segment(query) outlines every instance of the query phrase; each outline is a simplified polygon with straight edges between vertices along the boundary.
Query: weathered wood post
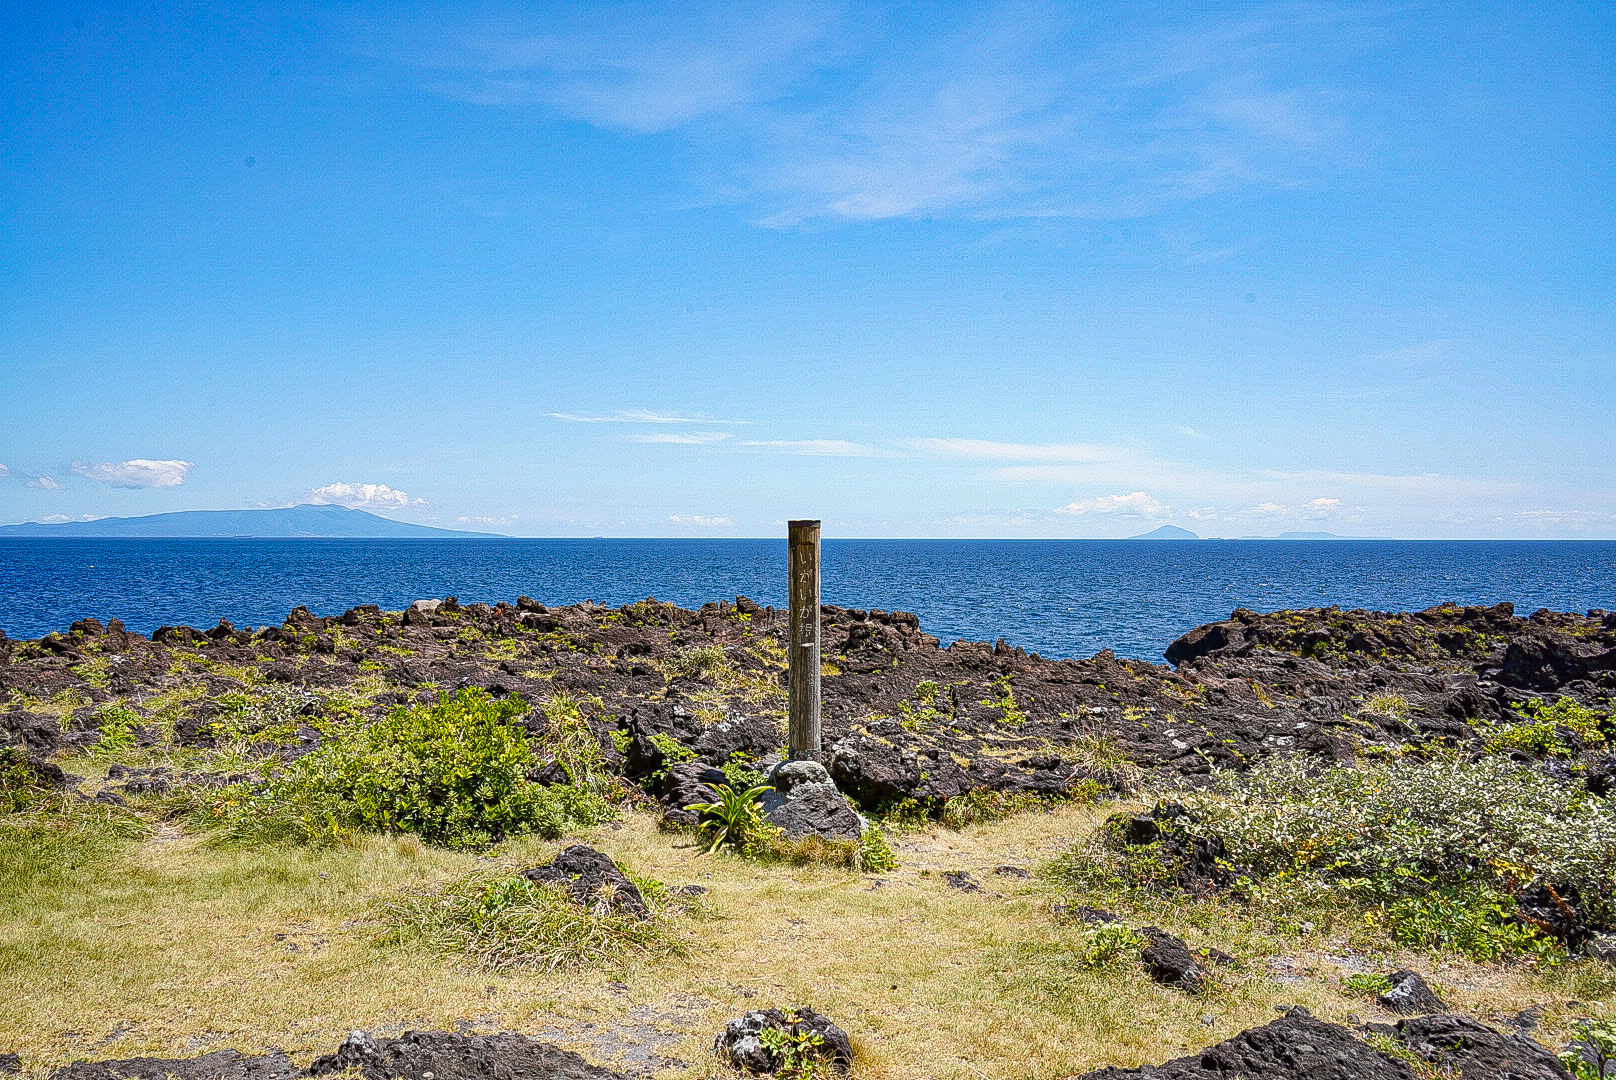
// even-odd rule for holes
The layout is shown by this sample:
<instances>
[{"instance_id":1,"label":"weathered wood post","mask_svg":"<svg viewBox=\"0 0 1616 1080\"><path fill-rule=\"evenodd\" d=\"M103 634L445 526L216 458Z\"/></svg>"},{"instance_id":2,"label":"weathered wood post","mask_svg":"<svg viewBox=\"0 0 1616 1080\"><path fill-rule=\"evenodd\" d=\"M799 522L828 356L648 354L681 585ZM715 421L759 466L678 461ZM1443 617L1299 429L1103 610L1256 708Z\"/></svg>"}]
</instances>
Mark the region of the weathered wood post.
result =
<instances>
[{"instance_id":1,"label":"weathered wood post","mask_svg":"<svg viewBox=\"0 0 1616 1080\"><path fill-rule=\"evenodd\" d=\"M789 755L792 760L810 757L821 750L820 680L821 676L820 631L820 520L793 520L788 522L789 572L788 658L789 666Z\"/></svg>"}]
</instances>

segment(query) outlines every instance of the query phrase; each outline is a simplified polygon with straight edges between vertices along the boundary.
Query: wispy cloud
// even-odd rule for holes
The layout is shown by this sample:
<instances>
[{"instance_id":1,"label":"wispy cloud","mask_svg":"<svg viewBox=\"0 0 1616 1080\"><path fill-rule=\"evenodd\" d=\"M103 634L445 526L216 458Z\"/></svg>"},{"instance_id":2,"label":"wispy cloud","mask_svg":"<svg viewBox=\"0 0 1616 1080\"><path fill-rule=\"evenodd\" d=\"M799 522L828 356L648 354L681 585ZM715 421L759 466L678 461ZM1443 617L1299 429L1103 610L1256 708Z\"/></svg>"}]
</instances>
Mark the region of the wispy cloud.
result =
<instances>
[{"instance_id":1,"label":"wispy cloud","mask_svg":"<svg viewBox=\"0 0 1616 1080\"><path fill-rule=\"evenodd\" d=\"M887 452L875 447L850 441L831 439L809 439L805 440L766 440L746 441L737 445L773 452L807 456L852 457L874 457L889 456Z\"/></svg>"},{"instance_id":2,"label":"wispy cloud","mask_svg":"<svg viewBox=\"0 0 1616 1080\"><path fill-rule=\"evenodd\" d=\"M1115 461L1127 453L1121 447L1079 443L1027 444L960 438L920 438L906 441L905 445L919 453L932 456L995 461L1080 462Z\"/></svg>"},{"instance_id":3,"label":"wispy cloud","mask_svg":"<svg viewBox=\"0 0 1616 1080\"><path fill-rule=\"evenodd\" d=\"M614 3L546 8L519 18L398 27L392 57L413 65L431 91L499 109L540 107L633 137L656 134L684 139L709 171L702 178L717 196L752 203L768 225L945 214L970 217L1111 217L1149 214L1231 188L1292 185L1329 167L1341 128L1316 60L1355 47L1355 30L1377 14L1366 4L1262 4L1131 23L1124 17L1103 28L1059 3L1009 2L985 8L939 8L918 19L870 4L681 4L658 8Z\"/></svg>"},{"instance_id":4,"label":"wispy cloud","mask_svg":"<svg viewBox=\"0 0 1616 1080\"><path fill-rule=\"evenodd\" d=\"M707 445L723 441L732 438L731 433L721 432L654 432L629 436L631 441L648 444Z\"/></svg>"},{"instance_id":5,"label":"wispy cloud","mask_svg":"<svg viewBox=\"0 0 1616 1080\"><path fill-rule=\"evenodd\" d=\"M8 476L11 470L5 464L0 464L0 478Z\"/></svg>"},{"instance_id":6,"label":"wispy cloud","mask_svg":"<svg viewBox=\"0 0 1616 1080\"><path fill-rule=\"evenodd\" d=\"M1173 509L1142 490L1129 493L1106 495L1072 502L1056 509L1055 513L1069 516L1114 515L1155 519L1168 516Z\"/></svg>"},{"instance_id":7,"label":"wispy cloud","mask_svg":"<svg viewBox=\"0 0 1616 1080\"><path fill-rule=\"evenodd\" d=\"M665 425L700 424L711 425L747 425L752 421L731 419L716 419L661 413L643 409L630 409L602 415L588 415L554 412L548 414L551 418L572 423L602 424L611 423Z\"/></svg>"},{"instance_id":8,"label":"wispy cloud","mask_svg":"<svg viewBox=\"0 0 1616 1080\"><path fill-rule=\"evenodd\" d=\"M191 469L195 467L193 462L174 459L155 460L151 459L132 459L121 462L107 462L96 464L74 463L73 470L77 475L116 487L144 489L175 487L183 483Z\"/></svg>"},{"instance_id":9,"label":"wispy cloud","mask_svg":"<svg viewBox=\"0 0 1616 1080\"><path fill-rule=\"evenodd\" d=\"M31 479L26 482L27 486L45 490L61 490L63 485L48 475L40 475Z\"/></svg>"},{"instance_id":10,"label":"wispy cloud","mask_svg":"<svg viewBox=\"0 0 1616 1080\"><path fill-rule=\"evenodd\" d=\"M734 524L729 517L721 516L687 515L670 515L667 521L677 525L703 527L708 528L729 526Z\"/></svg>"},{"instance_id":11,"label":"wispy cloud","mask_svg":"<svg viewBox=\"0 0 1616 1080\"><path fill-rule=\"evenodd\" d=\"M338 482L315 488L306 496L310 502L323 505L337 505L361 509L387 509L396 510L426 505L425 500L412 497L407 493L384 484Z\"/></svg>"}]
</instances>

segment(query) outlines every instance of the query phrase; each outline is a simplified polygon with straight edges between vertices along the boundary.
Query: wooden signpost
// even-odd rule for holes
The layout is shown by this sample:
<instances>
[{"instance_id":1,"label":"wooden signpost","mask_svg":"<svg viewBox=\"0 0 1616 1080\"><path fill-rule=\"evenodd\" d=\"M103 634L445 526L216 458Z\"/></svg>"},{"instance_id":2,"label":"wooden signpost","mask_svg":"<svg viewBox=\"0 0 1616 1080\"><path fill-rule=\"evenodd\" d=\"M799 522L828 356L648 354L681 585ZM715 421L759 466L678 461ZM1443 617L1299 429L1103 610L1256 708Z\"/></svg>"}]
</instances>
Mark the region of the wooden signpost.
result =
<instances>
[{"instance_id":1,"label":"wooden signpost","mask_svg":"<svg viewBox=\"0 0 1616 1080\"><path fill-rule=\"evenodd\" d=\"M789 578L788 658L789 664L789 755L794 760L810 757L821 750L820 678L821 674L820 629L820 520L793 520L788 522Z\"/></svg>"}]
</instances>

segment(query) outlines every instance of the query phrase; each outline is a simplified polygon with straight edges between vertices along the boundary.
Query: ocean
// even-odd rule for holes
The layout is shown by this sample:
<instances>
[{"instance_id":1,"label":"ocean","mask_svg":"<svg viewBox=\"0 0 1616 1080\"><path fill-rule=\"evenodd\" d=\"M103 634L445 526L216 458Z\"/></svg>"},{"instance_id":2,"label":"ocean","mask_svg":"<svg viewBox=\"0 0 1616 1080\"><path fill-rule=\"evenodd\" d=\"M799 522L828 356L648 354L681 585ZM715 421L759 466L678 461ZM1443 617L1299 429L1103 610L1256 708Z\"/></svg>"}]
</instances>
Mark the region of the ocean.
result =
<instances>
[{"instance_id":1,"label":"ocean","mask_svg":"<svg viewBox=\"0 0 1616 1080\"><path fill-rule=\"evenodd\" d=\"M1050 657L1085 657L1109 647L1122 656L1158 661L1168 643L1187 630L1243 607L1260 610L1331 605L1387 610L1419 609L1446 601L1487 604L1510 600L1523 615L1540 607L1576 611L1616 607L1616 541L991 541L827 539L823 548L824 602L851 607L914 611L927 631L943 639L1004 640ZM765 605L786 605L785 537L775 540L627 539L449 540L310 540L0 539L0 631L13 638L35 638L86 616L117 618L143 634L165 624L208 627L224 617L239 627L279 623L299 603L327 615L367 602L398 609L417 599L455 595L464 603L530 596L552 606L591 600L615 606L650 596L690 607L743 594Z\"/></svg>"}]
</instances>

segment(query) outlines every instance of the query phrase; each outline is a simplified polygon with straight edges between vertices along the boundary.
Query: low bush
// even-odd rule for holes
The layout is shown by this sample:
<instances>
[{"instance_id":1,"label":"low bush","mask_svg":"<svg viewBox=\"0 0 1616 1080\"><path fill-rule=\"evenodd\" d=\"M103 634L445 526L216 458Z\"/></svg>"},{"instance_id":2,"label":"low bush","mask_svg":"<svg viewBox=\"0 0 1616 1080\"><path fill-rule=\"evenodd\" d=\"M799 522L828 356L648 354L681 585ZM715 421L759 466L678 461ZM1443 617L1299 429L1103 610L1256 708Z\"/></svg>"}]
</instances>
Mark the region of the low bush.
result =
<instances>
[{"instance_id":1,"label":"low bush","mask_svg":"<svg viewBox=\"0 0 1616 1080\"><path fill-rule=\"evenodd\" d=\"M1616 920L1616 900L1609 885L1616 876L1616 804L1498 756L1471 760L1452 754L1424 759L1403 758L1356 767L1326 766L1302 756L1268 758L1247 772L1216 773L1211 787L1183 798L1190 814L1175 825L1189 838L1222 845L1222 863L1235 893L1270 911L1351 907L1402 945L1455 950L1479 959L1522 954L1550 958L1561 946L1519 913L1516 898L1537 885L1581 896L1581 917L1597 927ZM1178 884L1183 843L1128 844L1125 829L1106 829L1050 866L1051 877L1070 888L1120 887L1151 892L1168 891Z\"/></svg>"},{"instance_id":2,"label":"low bush","mask_svg":"<svg viewBox=\"0 0 1616 1080\"><path fill-rule=\"evenodd\" d=\"M613 913L604 905L575 903L561 886L537 883L506 871L485 871L464 877L434 892L408 893L386 904L380 914L387 925L381 941L392 945L417 941L437 950L466 954L489 969L536 968L548 970L617 964L629 960L685 955L688 947L671 929L667 889L655 880L632 876L653 914L648 918Z\"/></svg>"},{"instance_id":3,"label":"low bush","mask_svg":"<svg viewBox=\"0 0 1616 1080\"><path fill-rule=\"evenodd\" d=\"M341 841L360 831L412 833L431 843L452 847L481 847L512 834L531 832L553 838L568 830L609 820L615 812L593 785L589 768L559 750L555 754L576 782L546 786L527 779L536 757L522 728L511 722L528 710L517 696L496 701L483 690L470 689L432 704L400 709L293 762L265 784L228 789L212 809L223 838L236 840L322 842Z\"/></svg>"}]
</instances>

